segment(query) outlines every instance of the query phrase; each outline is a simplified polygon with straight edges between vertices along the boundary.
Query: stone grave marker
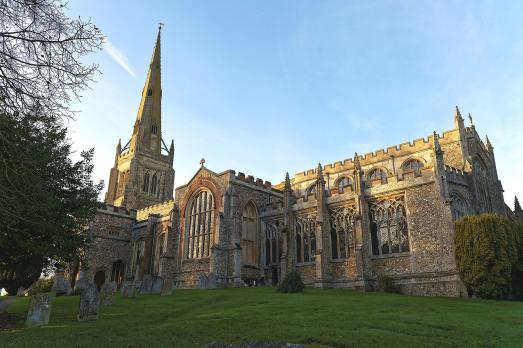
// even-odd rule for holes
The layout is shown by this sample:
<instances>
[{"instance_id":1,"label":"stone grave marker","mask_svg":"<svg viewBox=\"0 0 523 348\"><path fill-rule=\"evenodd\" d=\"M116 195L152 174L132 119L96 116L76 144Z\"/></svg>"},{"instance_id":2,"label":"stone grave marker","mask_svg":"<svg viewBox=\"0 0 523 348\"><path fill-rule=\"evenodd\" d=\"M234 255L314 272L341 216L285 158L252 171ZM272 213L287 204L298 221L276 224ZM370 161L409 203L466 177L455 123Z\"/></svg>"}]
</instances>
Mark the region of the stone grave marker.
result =
<instances>
[{"instance_id":1,"label":"stone grave marker","mask_svg":"<svg viewBox=\"0 0 523 348\"><path fill-rule=\"evenodd\" d=\"M101 304L104 305L110 305L114 304L114 290L113 286L109 283L105 283L102 287L100 293Z\"/></svg>"},{"instance_id":2,"label":"stone grave marker","mask_svg":"<svg viewBox=\"0 0 523 348\"><path fill-rule=\"evenodd\" d=\"M51 299L49 295L44 293L39 293L32 296L31 297L30 303L25 325L28 327L32 327L44 325L48 324L49 322L51 310Z\"/></svg>"},{"instance_id":3,"label":"stone grave marker","mask_svg":"<svg viewBox=\"0 0 523 348\"><path fill-rule=\"evenodd\" d=\"M85 287L80 294L80 302L78 318L79 321L94 320L98 320L98 313L100 300L99 299L99 294L95 284L90 282Z\"/></svg>"}]
</instances>

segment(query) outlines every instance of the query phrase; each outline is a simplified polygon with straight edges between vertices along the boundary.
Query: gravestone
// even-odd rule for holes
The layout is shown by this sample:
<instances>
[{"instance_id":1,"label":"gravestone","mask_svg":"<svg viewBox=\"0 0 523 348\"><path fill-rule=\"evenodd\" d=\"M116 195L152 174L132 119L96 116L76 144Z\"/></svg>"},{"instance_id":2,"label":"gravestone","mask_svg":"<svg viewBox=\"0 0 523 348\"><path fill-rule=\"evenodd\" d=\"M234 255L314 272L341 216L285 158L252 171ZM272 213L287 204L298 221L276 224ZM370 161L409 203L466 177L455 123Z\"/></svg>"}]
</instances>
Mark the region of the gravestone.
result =
<instances>
[{"instance_id":1,"label":"gravestone","mask_svg":"<svg viewBox=\"0 0 523 348\"><path fill-rule=\"evenodd\" d=\"M33 327L43 325L45 325L49 323L51 308L51 299L49 295L44 293L39 293L32 296L31 297L30 303L25 325L28 327Z\"/></svg>"},{"instance_id":2,"label":"gravestone","mask_svg":"<svg viewBox=\"0 0 523 348\"><path fill-rule=\"evenodd\" d=\"M164 281L162 277L155 277L152 283L152 284L150 292L156 294L162 293L161 292L163 288Z\"/></svg>"},{"instance_id":3,"label":"gravestone","mask_svg":"<svg viewBox=\"0 0 523 348\"><path fill-rule=\"evenodd\" d=\"M94 320L98 320L99 300L99 294L97 289L94 283L88 283L85 287L80 294L80 302L78 318L79 321Z\"/></svg>"},{"instance_id":4,"label":"gravestone","mask_svg":"<svg viewBox=\"0 0 523 348\"><path fill-rule=\"evenodd\" d=\"M17 295L18 297L22 297L25 296L26 292L24 288L25 287L19 287L17 291Z\"/></svg>"},{"instance_id":5,"label":"gravestone","mask_svg":"<svg viewBox=\"0 0 523 348\"><path fill-rule=\"evenodd\" d=\"M14 300L12 297L5 298L5 297L2 299L0 299L0 313L6 312L7 308Z\"/></svg>"},{"instance_id":6,"label":"gravestone","mask_svg":"<svg viewBox=\"0 0 523 348\"><path fill-rule=\"evenodd\" d=\"M144 275L141 285L139 289L140 293L147 293L151 292L153 283L153 280L151 275L147 274L148 275Z\"/></svg>"},{"instance_id":7,"label":"gravestone","mask_svg":"<svg viewBox=\"0 0 523 348\"><path fill-rule=\"evenodd\" d=\"M133 281L125 281L121 288L121 297L124 298L135 298L136 296L136 289L135 285Z\"/></svg>"},{"instance_id":8,"label":"gravestone","mask_svg":"<svg viewBox=\"0 0 523 348\"><path fill-rule=\"evenodd\" d=\"M163 282L163 284L160 295L163 296L168 296L172 294L173 282L171 278L167 277Z\"/></svg>"},{"instance_id":9,"label":"gravestone","mask_svg":"<svg viewBox=\"0 0 523 348\"><path fill-rule=\"evenodd\" d=\"M85 289L86 286L88 282L87 278L84 271L79 271L79 273L77 281L75 282L74 289L74 293L76 294L80 294L83 289Z\"/></svg>"},{"instance_id":10,"label":"gravestone","mask_svg":"<svg viewBox=\"0 0 523 348\"><path fill-rule=\"evenodd\" d=\"M58 270L55 272L54 283L53 281L52 291L55 292L56 296L58 296L69 295L71 292L71 288L69 282L65 279L65 275L63 270Z\"/></svg>"},{"instance_id":11,"label":"gravestone","mask_svg":"<svg viewBox=\"0 0 523 348\"><path fill-rule=\"evenodd\" d=\"M102 286L100 293L101 304L104 305L110 305L114 304L114 299L113 294L114 296L114 290L113 286L109 283L107 283Z\"/></svg>"}]
</instances>

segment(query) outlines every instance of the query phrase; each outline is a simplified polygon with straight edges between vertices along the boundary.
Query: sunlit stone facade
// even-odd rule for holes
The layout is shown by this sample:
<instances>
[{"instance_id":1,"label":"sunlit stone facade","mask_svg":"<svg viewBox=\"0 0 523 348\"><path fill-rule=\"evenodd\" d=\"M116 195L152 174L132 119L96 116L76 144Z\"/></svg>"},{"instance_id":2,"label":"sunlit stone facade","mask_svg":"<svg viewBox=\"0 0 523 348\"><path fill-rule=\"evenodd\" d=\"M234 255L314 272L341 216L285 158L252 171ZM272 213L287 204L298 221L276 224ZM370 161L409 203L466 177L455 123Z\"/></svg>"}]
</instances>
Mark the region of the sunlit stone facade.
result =
<instances>
[{"instance_id":1,"label":"sunlit stone facade","mask_svg":"<svg viewBox=\"0 0 523 348\"><path fill-rule=\"evenodd\" d=\"M299 271L307 285L319 287L344 287L371 291L378 286L378 279L385 277L392 279L402 292L411 294L459 296L465 293L457 272L453 253L454 220L465 215L487 212L516 216L504 203L502 186L498 178L493 148L489 141L481 141L472 122L467 126L456 107L453 129L364 155L360 155L295 174L276 185L232 170L217 173L205 167L205 161L188 183L173 190L174 176L173 164L174 147L167 148L161 137L160 35L158 37L132 138L127 146L118 145L114 167L111 171L105 209L100 210L88 229L95 242L88 252L87 276L97 281L132 282L144 291L160 292L164 287L220 287L277 284L291 270Z\"/></svg>"}]
</instances>

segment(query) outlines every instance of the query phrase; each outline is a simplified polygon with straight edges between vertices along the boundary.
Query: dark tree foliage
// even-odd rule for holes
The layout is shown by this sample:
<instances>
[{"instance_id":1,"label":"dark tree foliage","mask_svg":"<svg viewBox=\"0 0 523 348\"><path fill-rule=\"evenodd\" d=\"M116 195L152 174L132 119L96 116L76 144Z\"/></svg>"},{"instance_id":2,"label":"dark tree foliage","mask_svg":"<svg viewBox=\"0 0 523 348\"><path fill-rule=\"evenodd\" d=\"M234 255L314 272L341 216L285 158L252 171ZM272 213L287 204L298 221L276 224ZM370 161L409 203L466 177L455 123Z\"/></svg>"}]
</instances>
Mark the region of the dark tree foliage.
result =
<instances>
[{"instance_id":1,"label":"dark tree foliage","mask_svg":"<svg viewBox=\"0 0 523 348\"><path fill-rule=\"evenodd\" d=\"M303 292L304 288L304 284L299 273L295 271L290 271L287 275L277 289L278 292L287 293L294 293Z\"/></svg>"},{"instance_id":2,"label":"dark tree foliage","mask_svg":"<svg viewBox=\"0 0 523 348\"><path fill-rule=\"evenodd\" d=\"M90 219L94 216L97 205L97 197L102 188L102 183L94 185L91 179L93 150L82 152L77 163L71 160L71 144L67 141L65 129L58 118L35 112L22 117L12 117L8 115L0 115L0 155L0 288L5 287L11 293L21 286L27 287L39 277L41 271L55 262L70 262L78 257L79 250L89 241L85 229Z\"/></svg>"},{"instance_id":3,"label":"dark tree foliage","mask_svg":"<svg viewBox=\"0 0 523 348\"><path fill-rule=\"evenodd\" d=\"M16 115L29 113L37 107L43 114L69 118L73 113L68 106L72 98L78 99L81 91L86 89L98 67L94 64L87 65L80 60L89 53L101 48L103 36L96 26L89 21L68 18L64 13L66 2L59 0L0 0L0 114Z\"/></svg>"},{"instance_id":4,"label":"dark tree foliage","mask_svg":"<svg viewBox=\"0 0 523 348\"><path fill-rule=\"evenodd\" d=\"M470 295L475 295L481 298L488 298L499 299L512 297L512 276L514 268L521 254L520 245L520 226L503 217L492 214L471 215L457 221L455 231L455 252L457 268L464 283Z\"/></svg>"}]
</instances>

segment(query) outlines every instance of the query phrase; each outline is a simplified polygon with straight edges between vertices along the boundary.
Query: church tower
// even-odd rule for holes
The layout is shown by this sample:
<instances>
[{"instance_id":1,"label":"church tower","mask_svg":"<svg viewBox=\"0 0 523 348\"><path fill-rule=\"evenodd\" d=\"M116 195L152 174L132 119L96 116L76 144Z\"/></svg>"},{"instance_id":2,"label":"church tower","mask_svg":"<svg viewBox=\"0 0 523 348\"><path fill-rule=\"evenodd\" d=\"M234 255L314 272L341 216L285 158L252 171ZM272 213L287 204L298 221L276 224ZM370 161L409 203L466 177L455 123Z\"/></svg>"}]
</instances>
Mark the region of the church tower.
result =
<instances>
[{"instance_id":1,"label":"church tower","mask_svg":"<svg viewBox=\"0 0 523 348\"><path fill-rule=\"evenodd\" d=\"M117 145L114 167L111 169L108 187L105 197L105 203L125 207L129 209L140 209L150 205L162 202L173 198L174 174L173 164L174 144L172 140L169 149L162 138L161 115L161 101L162 97L161 80L161 27L160 27L142 94L140 103L131 139L122 147L120 140Z\"/></svg>"}]
</instances>

